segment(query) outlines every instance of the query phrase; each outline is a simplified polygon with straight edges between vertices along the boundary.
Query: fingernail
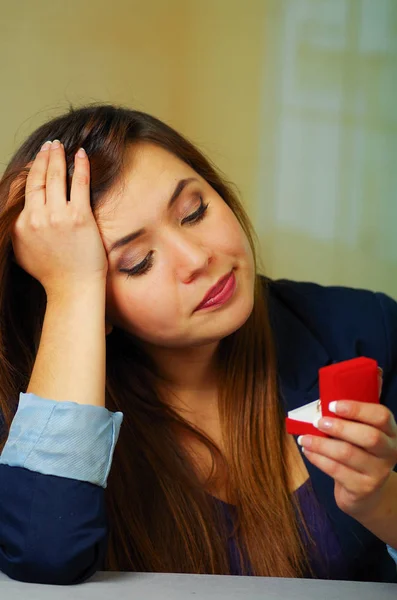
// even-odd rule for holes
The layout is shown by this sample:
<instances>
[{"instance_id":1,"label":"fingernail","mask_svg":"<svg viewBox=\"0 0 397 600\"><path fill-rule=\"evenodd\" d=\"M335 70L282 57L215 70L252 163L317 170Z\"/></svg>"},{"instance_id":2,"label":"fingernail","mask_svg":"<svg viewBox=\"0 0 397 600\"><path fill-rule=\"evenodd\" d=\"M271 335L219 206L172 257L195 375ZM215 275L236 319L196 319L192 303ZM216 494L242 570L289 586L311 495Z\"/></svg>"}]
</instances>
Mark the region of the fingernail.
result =
<instances>
[{"instance_id":1,"label":"fingernail","mask_svg":"<svg viewBox=\"0 0 397 600\"><path fill-rule=\"evenodd\" d=\"M84 148L80 148L77 153L77 157L78 156L82 158L86 156L86 152L85 152Z\"/></svg>"},{"instance_id":2,"label":"fingernail","mask_svg":"<svg viewBox=\"0 0 397 600\"><path fill-rule=\"evenodd\" d=\"M303 437L302 435L298 437L297 440L298 445L302 446L302 441Z\"/></svg>"},{"instance_id":3,"label":"fingernail","mask_svg":"<svg viewBox=\"0 0 397 600\"><path fill-rule=\"evenodd\" d=\"M40 149L40 151L48 151L51 146L52 142L50 141L46 141L42 146Z\"/></svg>"},{"instance_id":4,"label":"fingernail","mask_svg":"<svg viewBox=\"0 0 397 600\"><path fill-rule=\"evenodd\" d=\"M58 148L62 145L61 144L59 140L55 140L52 142L52 146L51 149L53 150Z\"/></svg>"},{"instance_id":5,"label":"fingernail","mask_svg":"<svg viewBox=\"0 0 397 600\"><path fill-rule=\"evenodd\" d=\"M322 417L317 418L314 422L313 420L313 426L317 428L319 427L319 422Z\"/></svg>"},{"instance_id":6,"label":"fingernail","mask_svg":"<svg viewBox=\"0 0 397 600\"><path fill-rule=\"evenodd\" d=\"M333 401L331 402L330 402L329 406L329 410L334 413L336 413L337 401Z\"/></svg>"}]
</instances>

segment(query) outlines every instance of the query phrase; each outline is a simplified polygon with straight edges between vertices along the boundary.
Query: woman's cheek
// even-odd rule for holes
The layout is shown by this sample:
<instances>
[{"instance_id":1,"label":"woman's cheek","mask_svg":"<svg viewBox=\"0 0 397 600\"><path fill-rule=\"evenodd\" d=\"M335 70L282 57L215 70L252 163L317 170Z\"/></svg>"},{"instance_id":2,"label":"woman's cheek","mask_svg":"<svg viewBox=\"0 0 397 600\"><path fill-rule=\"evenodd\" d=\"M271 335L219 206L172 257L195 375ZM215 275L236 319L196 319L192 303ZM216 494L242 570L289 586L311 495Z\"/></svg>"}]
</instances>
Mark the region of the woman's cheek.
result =
<instances>
[{"instance_id":1,"label":"woman's cheek","mask_svg":"<svg viewBox=\"0 0 397 600\"><path fill-rule=\"evenodd\" d=\"M140 295L132 293L130 289L117 304L117 312L124 327L133 333L142 337L158 335L159 331L163 332L169 328L170 324L177 320L170 315L168 303L165 300L165 295L160 292L155 286L150 286L146 291Z\"/></svg>"},{"instance_id":2,"label":"woman's cheek","mask_svg":"<svg viewBox=\"0 0 397 600\"><path fill-rule=\"evenodd\" d=\"M218 247L222 247L223 251L229 254L242 256L240 255L252 254L251 248L245 233L235 215L227 205L223 203L222 209L217 220L224 225L220 228L217 228L216 237L213 238L218 240Z\"/></svg>"}]
</instances>

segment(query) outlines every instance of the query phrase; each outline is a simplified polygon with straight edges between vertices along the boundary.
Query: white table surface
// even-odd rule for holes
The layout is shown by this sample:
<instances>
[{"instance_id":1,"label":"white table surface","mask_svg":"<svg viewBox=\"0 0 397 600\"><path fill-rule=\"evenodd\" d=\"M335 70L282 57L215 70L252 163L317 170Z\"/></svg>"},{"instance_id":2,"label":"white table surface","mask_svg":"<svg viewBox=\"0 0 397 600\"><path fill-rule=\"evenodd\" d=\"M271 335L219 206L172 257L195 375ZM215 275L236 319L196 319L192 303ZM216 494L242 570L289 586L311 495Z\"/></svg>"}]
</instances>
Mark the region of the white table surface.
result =
<instances>
[{"instance_id":1,"label":"white table surface","mask_svg":"<svg viewBox=\"0 0 397 600\"><path fill-rule=\"evenodd\" d=\"M123 573L114 573L105 572L95 574L88 582L75 586L55 586L23 583L11 580L0 572L0 600L127 600L131 599L144 600L266 600L389 600L397 600L397 584L370 583L295 579L284 579L255 577L198 575Z\"/></svg>"}]
</instances>

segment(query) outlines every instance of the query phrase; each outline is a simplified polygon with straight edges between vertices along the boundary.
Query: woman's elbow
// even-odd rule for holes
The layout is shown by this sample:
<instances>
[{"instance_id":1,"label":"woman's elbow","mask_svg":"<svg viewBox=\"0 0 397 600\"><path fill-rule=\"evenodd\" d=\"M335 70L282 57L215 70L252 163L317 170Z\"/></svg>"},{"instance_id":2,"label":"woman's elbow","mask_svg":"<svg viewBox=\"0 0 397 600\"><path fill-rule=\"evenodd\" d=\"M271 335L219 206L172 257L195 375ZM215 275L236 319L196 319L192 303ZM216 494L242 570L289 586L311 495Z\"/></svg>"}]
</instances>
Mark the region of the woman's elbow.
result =
<instances>
[{"instance_id":1,"label":"woman's elbow","mask_svg":"<svg viewBox=\"0 0 397 600\"><path fill-rule=\"evenodd\" d=\"M102 543L83 552L65 552L64 550L48 548L46 550L26 549L17 555L10 556L0 547L0 571L12 579L23 582L56 585L74 585L82 583L103 567L104 557L104 547Z\"/></svg>"}]
</instances>

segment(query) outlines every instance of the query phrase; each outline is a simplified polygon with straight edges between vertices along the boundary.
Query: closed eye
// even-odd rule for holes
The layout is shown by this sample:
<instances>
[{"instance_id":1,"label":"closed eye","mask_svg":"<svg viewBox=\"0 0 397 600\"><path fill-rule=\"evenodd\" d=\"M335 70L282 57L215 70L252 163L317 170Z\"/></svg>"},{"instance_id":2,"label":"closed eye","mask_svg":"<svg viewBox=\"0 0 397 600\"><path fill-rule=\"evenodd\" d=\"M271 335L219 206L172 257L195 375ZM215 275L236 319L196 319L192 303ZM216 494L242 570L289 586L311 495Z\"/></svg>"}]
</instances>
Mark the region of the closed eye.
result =
<instances>
[{"instance_id":1,"label":"closed eye","mask_svg":"<svg viewBox=\"0 0 397 600\"><path fill-rule=\"evenodd\" d=\"M208 203L204 205L202 197L200 195L200 205L198 209L193 213L184 219L182 220L181 224L188 223L192 223L192 222L196 223L202 220L208 207Z\"/></svg>"},{"instance_id":2,"label":"closed eye","mask_svg":"<svg viewBox=\"0 0 397 600\"><path fill-rule=\"evenodd\" d=\"M134 267L130 269L120 269L120 272L127 273L127 279L132 276L137 275L141 275L148 272L152 268L153 264L153 258L154 252L150 251L143 261ZM185 223L191 225L195 224L199 222L203 219L208 208L209 203L204 204L202 197L200 195L200 205L198 209L193 213L181 221L182 226Z\"/></svg>"}]
</instances>

